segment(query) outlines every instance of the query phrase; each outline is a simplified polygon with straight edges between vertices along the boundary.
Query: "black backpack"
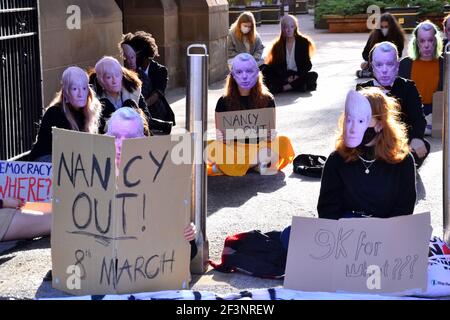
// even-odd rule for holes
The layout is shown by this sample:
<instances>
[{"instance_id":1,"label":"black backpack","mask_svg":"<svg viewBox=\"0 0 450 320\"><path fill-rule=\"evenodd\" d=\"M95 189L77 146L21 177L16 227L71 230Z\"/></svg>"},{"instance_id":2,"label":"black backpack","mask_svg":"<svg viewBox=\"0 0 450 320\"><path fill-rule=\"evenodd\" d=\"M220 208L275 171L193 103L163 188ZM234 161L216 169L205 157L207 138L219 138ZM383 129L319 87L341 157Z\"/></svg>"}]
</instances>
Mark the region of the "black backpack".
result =
<instances>
[{"instance_id":1,"label":"black backpack","mask_svg":"<svg viewBox=\"0 0 450 320\"><path fill-rule=\"evenodd\" d=\"M293 162L293 171L298 174L310 177L317 178L321 178L322 174L323 168L327 159L325 156L306 154L301 154L295 158Z\"/></svg>"}]
</instances>

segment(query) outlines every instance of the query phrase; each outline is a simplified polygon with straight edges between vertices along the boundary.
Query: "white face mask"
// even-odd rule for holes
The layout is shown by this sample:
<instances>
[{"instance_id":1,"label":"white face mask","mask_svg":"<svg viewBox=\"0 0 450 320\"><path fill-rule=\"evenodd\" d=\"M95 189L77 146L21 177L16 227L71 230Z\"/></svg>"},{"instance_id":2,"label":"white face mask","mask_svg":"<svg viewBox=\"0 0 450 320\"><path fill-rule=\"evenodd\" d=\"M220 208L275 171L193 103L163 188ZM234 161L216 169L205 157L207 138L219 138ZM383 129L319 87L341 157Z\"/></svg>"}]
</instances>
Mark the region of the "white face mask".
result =
<instances>
[{"instance_id":1,"label":"white face mask","mask_svg":"<svg viewBox=\"0 0 450 320\"><path fill-rule=\"evenodd\" d=\"M386 37L388 33L389 29L390 28L381 28L381 30L382 34Z\"/></svg>"},{"instance_id":2,"label":"white face mask","mask_svg":"<svg viewBox=\"0 0 450 320\"><path fill-rule=\"evenodd\" d=\"M241 32L244 34L248 34L251 30L251 28L245 26L241 26Z\"/></svg>"}]
</instances>

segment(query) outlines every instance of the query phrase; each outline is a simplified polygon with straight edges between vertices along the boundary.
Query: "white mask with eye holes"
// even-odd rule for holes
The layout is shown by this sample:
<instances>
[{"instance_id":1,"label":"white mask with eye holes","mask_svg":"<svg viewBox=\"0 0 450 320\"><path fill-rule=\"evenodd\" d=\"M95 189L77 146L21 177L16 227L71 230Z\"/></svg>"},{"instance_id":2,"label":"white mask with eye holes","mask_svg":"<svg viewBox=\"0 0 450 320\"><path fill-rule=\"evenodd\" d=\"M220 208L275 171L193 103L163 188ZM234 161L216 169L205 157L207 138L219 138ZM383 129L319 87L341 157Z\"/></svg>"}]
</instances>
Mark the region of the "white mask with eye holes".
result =
<instances>
[{"instance_id":1,"label":"white mask with eye holes","mask_svg":"<svg viewBox=\"0 0 450 320\"><path fill-rule=\"evenodd\" d=\"M345 106L344 129L344 143L349 148L355 148L359 146L363 140L364 135L370 123L372 116L372 110L368 99L358 92L354 90L350 90L347 95Z\"/></svg>"}]
</instances>

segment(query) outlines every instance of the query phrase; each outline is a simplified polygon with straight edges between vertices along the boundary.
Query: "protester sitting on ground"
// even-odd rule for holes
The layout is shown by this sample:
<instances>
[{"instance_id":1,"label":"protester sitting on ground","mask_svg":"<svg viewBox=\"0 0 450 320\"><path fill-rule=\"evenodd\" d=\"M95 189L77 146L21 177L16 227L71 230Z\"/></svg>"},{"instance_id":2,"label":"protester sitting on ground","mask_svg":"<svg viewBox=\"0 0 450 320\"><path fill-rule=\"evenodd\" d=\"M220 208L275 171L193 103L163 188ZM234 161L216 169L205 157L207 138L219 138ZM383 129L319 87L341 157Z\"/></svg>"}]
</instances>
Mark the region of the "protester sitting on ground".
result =
<instances>
[{"instance_id":1,"label":"protester sitting on ground","mask_svg":"<svg viewBox=\"0 0 450 320\"><path fill-rule=\"evenodd\" d=\"M443 42L443 49L445 50L446 45L447 45L450 38L450 25L448 22L450 18L450 14L449 14L444 18L443 23L443 32L445 36L445 38Z\"/></svg>"},{"instance_id":2,"label":"protester sitting on ground","mask_svg":"<svg viewBox=\"0 0 450 320\"><path fill-rule=\"evenodd\" d=\"M368 40L362 54L364 61L361 65L361 69L356 72L357 78L368 78L372 77L372 73L370 69L369 58L369 54L373 47L378 43L388 41L394 44L397 48L398 54L401 58L404 47L405 39L405 34L402 28L398 22L396 18L389 13L383 13L380 18L380 28L373 29L369 36Z\"/></svg>"},{"instance_id":3,"label":"protester sitting on ground","mask_svg":"<svg viewBox=\"0 0 450 320\"><path fill-rule=\"evenodd\" d=\"M152 117L141 93L141 87L142 83L139 79L136 73L127 69L122 67L118 61L112 57L105 57L98 61L95 67L95 73L91 73L91 81L98 96L103 105L103 111L99 131L104 134L104 128L106 122L114 111L126 106L138 105L145 114L150 127L153 133L161 132L165 134L171 134L172 123L159 120Z\"/></svg>"},{"instance_id":4,"label":"protester sitting on ground","mask_svg":"<svg viewBox=\"0 0 450 320\"><path fill-rule=\"evenodd\" d=\"M369 59L375 79L359 84L356 88L372 87L377 86L386 94L397 99L401 108L400 113L400 120L406 125L409 144L418 169L430 152L430 143L424 139L424 134L426 122L423 112L423 108L420 95L413 81L398 77L399 62L397 49L395 45L390 42L383 42L375 45L370 53Z\"/></svg>"},{"instance_id":5,"label":"protester sitting on ground","mask_svg":"<svg viewBox=\"0 0 450 320\"><path fill-rule=\"evenodd\" d=\"M256 23L254 15L250 11L246 11L241 13L235 22L230 27L227 39L228 59L228 65L231 65L234 57L241 53L248 53L253 56L259 67L264 64L264 59L262 58L264 47L262 40L256 29Z\"/></svg>"},{"instance_id":6,"label":"protester sitting on ground","mask_svg":"<svg viewBox=\"0 0 450 320\"><path fill-rule=\"evenodd\" d=\"M89 86L89 81L87 73L79 67L69 67L64 72L62 76L61 89L45 111L40 126L36 141L31 150L29 157L31 161L42 162L51 162L52 146L52 127L70 130L92 133L97 133L102 107L94 92Z\"/></svg>"},{"instance_id":7,"label":"protester sitting on ground","mask_svg":"<svg viewBox=\"0 0 450 320\"><path fill-rule=\"evenodd\" d=\"M272 93L277 93L289 91L296 91L303 92L316 90L318 74L310 71L312 67L311 58L315 50L315 46L312 40L307 36L300 33L297 18L291 15L285 15L281 20L281 34L275 41L269 51L266 61L266 65L262 68L266 85Z\"/></svg>"},{"instance_id":8,"label":"protester sitting on ground","mask_svg":"<svg viewBox=\"0 0 450 320\"><path fill-rule=\"evenodd\" d=\"M395 99L387 96L378 88L369 88L356 91L352 90L348 93L345 106L345 112L339 123L340 132L336 142L336 149L328 158L323 171L319 198L317 207L319 218L331 219L372 217L377 218L389 218L397 216L413 214L416 201L416 171L413 157L409 152L405 125L396 120L398 107ZM288 246L290 226L283 231L281 239L286 249Z\"/></svg>"},{"instance_id":9,"label":"protester sitting on ground","mask_svg":"<svg viewBox=\"0 0 450 320\"><path fill-rule=\"evenodd\" d=\"M139 138L145 137L145 126L147 125L137 110L129 107L123 107L113 113L107 123L107 135L115 138L116 159L115 157L116 164L116 168L119 168L121 156L121 150L124 139ZM193 259L197 252L197 247L195 243L196 233L196 226L191 222L184 230L184 235L186 240L191 243L191 259Z\"/></svg>"},{"instance_id":10,"label":"protester sitting on ground","mask_svg":"<svg viewBox=\"0 0 450 320\"><path fill-rule=\"evenodd\" d=\"M52 218L50 212L41 212L29 211L22 209L24 202L18 199L5 198L0 200L0 241L26 240L50 235Z\"/></svg>"},{"instance_id":11,"label":"protester sitting on ground","mask_svg":"<svg viewBox=\"0 0 450 320\"><path fill-rule=\"evenodd\" d=\"M418 25L413 31L408 50L409 56L402 59L400 63L399 72L399 76L403 78L410 79L414 81L422 98L423 108L424 114L427 122L426 135L430 135L432 128L432 110L433 96L435 92L443 90L444 61L441 56L442 50L442 39L437 28L431 21L427 20Z\"/></svg>"},{"instance_id":12,"label":"protester sitting on ground","mask_svg":"<svg viewBox=\"0 0 450 320\"><path fill-rule=\"evenodd\" d=\"M253 144L248 140L243 142L228 138L225 133L217 129L217 140L208 142L208 175L244 176L251 167L263 174L275 174L293 161L294 157L293 149L289 138L277 135L275 130L267 130L267 139L257 139ZM244 53L236 56L233 61L231 72L227 79L224 95L218 100L216 108L216 125L219 121L219 117L221 112L268 108L275 108L274 98L263 83L261 74L255 60L251 55Z\"/></svg>"},{"instance_id":13,"label":"protester sitting on ground","mask_svg":"<svg viewBox=\"0 0 450 320\"><path fill-rule=\"evenodd\" d=\"M135 33L129 33L122 36L122 41L118 44L124 60L125 67L137 73L142 83L142 94L147 104L152 117L166 121L171 121L175 126L175 116L169 104L164 96L168 81L168 71L166 67L156 62L154 59L159 56L158 51L158 47L155 40L152 35L143 31L139 31Z\"/></svg>"}]
</instances>

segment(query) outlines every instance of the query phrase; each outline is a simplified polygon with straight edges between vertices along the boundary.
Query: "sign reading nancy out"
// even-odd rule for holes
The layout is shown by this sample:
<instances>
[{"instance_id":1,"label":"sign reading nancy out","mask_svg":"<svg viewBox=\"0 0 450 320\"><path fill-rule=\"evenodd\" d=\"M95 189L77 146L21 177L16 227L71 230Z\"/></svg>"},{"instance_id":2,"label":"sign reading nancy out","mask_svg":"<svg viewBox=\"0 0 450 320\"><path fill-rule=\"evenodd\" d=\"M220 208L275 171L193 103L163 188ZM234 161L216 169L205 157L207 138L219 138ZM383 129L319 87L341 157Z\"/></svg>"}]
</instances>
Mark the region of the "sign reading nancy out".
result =
<instances>
[{"instance_id":1,"label":"sign reading nancy out","mask_svg":"<svg viewBox=\"0 0 450 320\"><path fill-rule=\"evenodd\" d=\"M52 242L53 287L75 295L98 294L116 294L188 288L190 253L189 243L184 239L183 230L188 225L190 212L190 197L191 161L179 162L174 160L178 142L171 141L171 135L123 141L121 160L116 179L114 138L55 129L53 133L53 163L54 181ZM192 137L188 134L174 137L190 141Z\"/></svg>"},{"instance_id":2,"label":"sign reading nancy out","mask_svg":"<svg viewBox=\"0 0 450 320\"><path fill-rule=\"evenodd\" d=\"M216 113L216 128L227 134L226 135L226 140L241 139L247 139L266 138L268 135L270 130L275 128L276 123L275 108L262 108L260 109L255 109L240 111L233 111Z\"/></svg>"},{"instance_id":3,"label":"sign reading nancy out","mask_svg":"<svg viewBox=\"0 0 450 320\"><path fill-rule=\"evenodd\" d=\"M14 162L4 161L0 161L0 199L9 198L21 199L27 202L50 202L52 196L51 192L52 188L52 181L51 177L52 173L52 165L49 163Z\"/></svg>"}]
</instances>

